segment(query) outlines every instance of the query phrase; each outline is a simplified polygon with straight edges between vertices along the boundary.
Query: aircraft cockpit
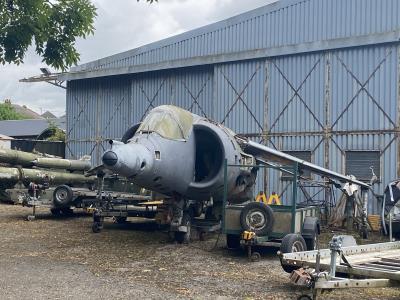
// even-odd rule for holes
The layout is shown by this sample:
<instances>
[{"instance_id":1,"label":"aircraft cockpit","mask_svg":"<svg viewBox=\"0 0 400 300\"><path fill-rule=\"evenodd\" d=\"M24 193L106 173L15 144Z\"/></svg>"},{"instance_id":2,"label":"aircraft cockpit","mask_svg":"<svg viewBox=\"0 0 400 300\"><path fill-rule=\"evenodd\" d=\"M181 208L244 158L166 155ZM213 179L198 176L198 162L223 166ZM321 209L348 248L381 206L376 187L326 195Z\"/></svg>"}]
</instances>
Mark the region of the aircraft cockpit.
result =
<instances>
[{"instance_id":1,"label":"aircraft cockpit","mask_svg":"<svg viewBox=\"0 0 400 300\"><path fill-rule=\"evenodd\" d=\"M168 105L164 105L153 109L143 121L138 129L138 133L149 133L154 132L167 139L182 141L186 141L190 135L193 124L193 118L192 114L180 108L173 106Z\"/></svg>"}]
</instances>

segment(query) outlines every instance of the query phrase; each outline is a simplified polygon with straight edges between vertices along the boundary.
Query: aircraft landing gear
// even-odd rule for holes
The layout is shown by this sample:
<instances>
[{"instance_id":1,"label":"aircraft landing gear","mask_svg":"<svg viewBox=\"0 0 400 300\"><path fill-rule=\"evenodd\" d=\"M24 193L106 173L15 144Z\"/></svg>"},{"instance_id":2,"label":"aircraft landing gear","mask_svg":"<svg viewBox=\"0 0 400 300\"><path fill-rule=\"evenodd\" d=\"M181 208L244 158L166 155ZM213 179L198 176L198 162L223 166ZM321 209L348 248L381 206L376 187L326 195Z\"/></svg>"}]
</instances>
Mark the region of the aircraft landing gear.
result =
<instances>
[{"instance_id":1,"label":"aircraft landing gear","mask_svg":"<svg viewBox=\"0 0 400 300\"><path fill-rule=\"evenodd\" d=\"M182 218L181 224L178 228L178 229L179 230L174 232L175 241L179 243L180 244L184 243L186 244L190 243L191 233L191 229L192 219L189 213L188 212L184 212Z\"/></svg>"},{"instance_id":2,"label":"aircraft landing gear","mask_svg":"<svg viewBox=\"0 0 400 300\"><path fill-rule=\"evenodd\" d=\"M99 233L103 228L103 222L104 218L103 218L98 210L95 210L93 214L93 218L92 231L94 233Z\"/></svg>"}]
</instances>

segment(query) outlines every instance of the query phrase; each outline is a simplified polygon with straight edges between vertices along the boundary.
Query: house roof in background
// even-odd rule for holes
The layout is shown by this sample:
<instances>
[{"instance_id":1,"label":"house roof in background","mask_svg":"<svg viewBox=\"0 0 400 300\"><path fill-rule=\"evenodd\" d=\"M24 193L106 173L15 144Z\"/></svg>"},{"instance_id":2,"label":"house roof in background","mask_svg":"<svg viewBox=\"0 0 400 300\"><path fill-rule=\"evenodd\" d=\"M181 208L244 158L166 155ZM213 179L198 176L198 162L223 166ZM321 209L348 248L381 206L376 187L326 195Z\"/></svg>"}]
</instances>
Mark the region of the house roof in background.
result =
<instances>
[{"instance_id":1,"label":"house roof in background","mask_svg":"<svg viewBox=\"0 0 400 300\"><path fill-rule=\"evenodd\" d=\"M67 129L66 128L66 118L55 118L51 119L34 119L18 120L14 120L0 121L0 134L9 136L13 137L36 136L40 134L49 127L49 121L54 123L57 127L63 130Z\"/></svg>"},{"instance_id":2,"label":"house roof in background","mask_svg":"<svg viewBox=\"0 0 400 300\"><path fill-rule=\"evenodd\" d=\"M54 114L49 111L47 111L41 115L43 117L47 119L52 119L57 118Z\"/></svg>"},{"instance_id":3,"label":"house roof in background","mask_svg":"<svg viewBox=\"0 0 400 300\"><path fill-rule=\"evenodd\" d=\"M27 106L23 105L13 104L12 102L12 106L18 114L20 114L30 119L44 119L44 117L30 109Z\"/></svg>"},{"instance_id":4,"label":"house roof in background","mask_svg":"<svg viewBox=\"0 0 400 300\"><path fill-rule=\"evenodd\" d=\"M15 139L11 137L6 135L0 134L0 141L3 140L12 140Z\"/></svg>"}]
</instances>

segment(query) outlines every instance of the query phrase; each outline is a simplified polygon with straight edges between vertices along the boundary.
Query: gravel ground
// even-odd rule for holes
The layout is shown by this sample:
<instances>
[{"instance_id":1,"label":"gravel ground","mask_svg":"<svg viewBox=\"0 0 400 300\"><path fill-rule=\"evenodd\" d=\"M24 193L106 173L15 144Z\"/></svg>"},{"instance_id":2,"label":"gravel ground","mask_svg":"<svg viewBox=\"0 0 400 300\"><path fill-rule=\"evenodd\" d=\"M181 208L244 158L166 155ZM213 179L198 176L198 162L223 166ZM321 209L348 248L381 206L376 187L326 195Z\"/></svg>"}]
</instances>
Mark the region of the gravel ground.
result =
<instances>
[{"instance_id":1,"label":"gravel ground","mask_svg":"<svg viewBox=\"0 0 400 300\"><path fill-rule=\"evenodd\" d=\"M23 220L32 210L18 206L0 205L0 299L7 299L136 299L295 299L307 290L290 285L287 273L283 272L276 257L276 249L263 250L261 262L249 263L243 251L233 252L226 249L223 236L216 244L218 235L212 235L202 242L195 240L189 245L179 245L171 242L167 233L157 229L155 225L141 221L120 225L107 220L104 230L98 234L91 233L91 217L81 212L70 218L53 218L46 209L39 209L37 219L30 222ZM393 288L372 289L337 291L324 295L324 299L400 299L400 289ZM329 240L330 234L325 234L325 240Z\"/></svg>"}]
</instances>

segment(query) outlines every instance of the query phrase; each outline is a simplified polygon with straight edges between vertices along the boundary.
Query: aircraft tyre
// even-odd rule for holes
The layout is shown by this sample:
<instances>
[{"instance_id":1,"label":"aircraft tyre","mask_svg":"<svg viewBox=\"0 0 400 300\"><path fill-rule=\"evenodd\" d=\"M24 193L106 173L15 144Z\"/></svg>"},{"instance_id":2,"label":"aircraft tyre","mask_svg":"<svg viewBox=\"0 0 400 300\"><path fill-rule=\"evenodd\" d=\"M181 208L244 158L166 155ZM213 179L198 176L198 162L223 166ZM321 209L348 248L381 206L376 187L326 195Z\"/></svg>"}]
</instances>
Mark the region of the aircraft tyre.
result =
<instances>
[{"instance_id":1,"label":"aircraft tyre","mask_svg":"<svg viewBox=\"0 0 400 300\"><path fill-rule=\"evenodd\" d=\"M184 243L187 244L190 242L191 232L191 218L189 213L185 212L183 215L181 225L187 227L187 232L183 232L179 231L174 232L174 236L177 243L182 244Z\"/></svg>"}]
</instances>

